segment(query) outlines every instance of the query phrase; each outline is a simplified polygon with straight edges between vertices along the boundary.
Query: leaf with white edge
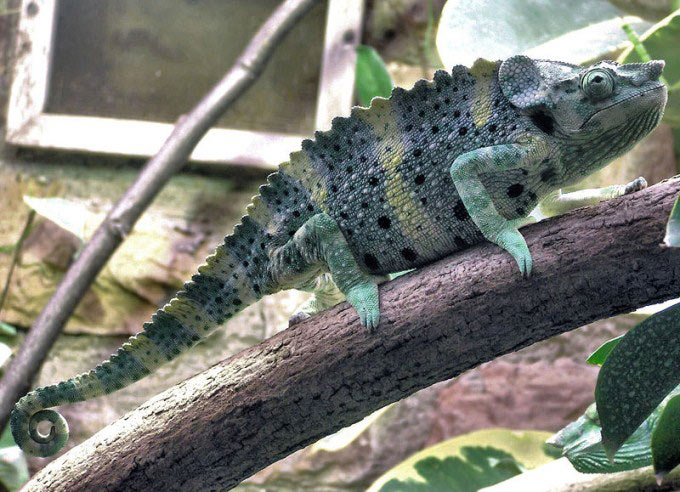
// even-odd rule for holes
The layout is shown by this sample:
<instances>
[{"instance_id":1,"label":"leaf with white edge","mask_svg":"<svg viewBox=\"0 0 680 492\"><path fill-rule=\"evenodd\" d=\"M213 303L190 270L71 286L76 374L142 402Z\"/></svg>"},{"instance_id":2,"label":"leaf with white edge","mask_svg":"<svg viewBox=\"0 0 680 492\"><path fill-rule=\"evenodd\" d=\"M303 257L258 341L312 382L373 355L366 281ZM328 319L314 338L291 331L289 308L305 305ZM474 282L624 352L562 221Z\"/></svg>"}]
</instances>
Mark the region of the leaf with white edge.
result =
<instances>
[{"instance_id":1,"label":"leaf with white edge","mask_svg":"<svg viewBox=\"0 0 680 492\"><path fill-rule=\"evenodd\" d=\"M0 343L0 373L3 368L10 358L12 354L12 352L11 348L3 343Z\"/></svg>"},{"instance_id":2,"label":"leaf with white edge","mask_svg":"<svg viewBox=\"0 0 680 492\"><path fill-rule=\"evenodd\" d=\"M676 304L643 321L627 333L606 359L599 373L595 393L596 404L602 429L602 442L608 456L612 459L617 450L674 388L680 383L680 304Z\"/></svg>"},{"instance_id":3,"label":"leaf with white edge","mask_svg":"<svg viewBox=\"0 0 680 492\"><path fill-rule=\"evenodd\" d=\"M678 196L673 206L666 228L666 233L663 241L666 246L671 247L680 247L680 196Z\"/></svg>"},{"instance_id":4,"label":"leaf with white edge","mask_svg":"<svg viewBox=\"0 0 680 492\"><path fill-rule=\"evenodd\" d=\"M393 87L392 80L381 57L373 47L364 45L360 45L356 47L357 52L356 65L356 79L357 95L362 106L369 106L371 101L375 97L380 97L389 98Z\"/></svg>"},{"instance_id":5,"label":"leaf with white edge","mask_svg":"<svg viewBox=\"0 0 680 492\"><path fill-rule=\"evenodd\" d=\"M624 12L605 0L571 0L567 2L556 2L552 0L505 0L501 2L493 0L477 0L473 2L461 0L449 0L442 11L437 36L437 48L446 68L459 64L470 66L480 57L492 60L501 60L517 54L523 54L537 58L557 60L580 64L610 56L630 44L621 27L621 17L640 33L653 25L636 17L626 16Z\"/></svg>"},{"instance_id":6,"label":"leaf with white edge","mask_svg":"<svg viewBox=\"0 0 680 492\"><path fill-rule=\"evenodd\" d=\"M402 484L414 485L425 484L424 480L430 479L430 485L438 480L448 480L436 470L466 470L484 468L492 468L494 472L517 471L524 467L531 469L552 461L554 457L546 453L544 442L550 434L546 432L536 431L520 431L505 429L485 429L456 437L422 450L386 472L369 487L367 492L377 492L381 490L395 490L394 488L382 489L391 481L390 488ZM512 459L504 459L497 452L510 454ZM437 490L430 488L417 489L425 491ZM483 450L493 448L488 454ZM449 487L443 490L455 490ZM398 490L403 491L408 489L400 488Z\"/></svg>"},{"instance_id":7,"label":"leaf with white edge","mask_svg":"<svg viewBox=\"0 0 680 492\"><path fill-rule=\"evenodd\" d=\"M587 359L587 363L601 366L604 362L609 354L618 344L622 340L623 335L621 335L605 342L592 353Z\"/></svg>"},{"instance_id":8,"label":"leaf with white edge","mask_svg":"<svg viewBox=\"0 0 680 492\"><path fill-rule=\"evenodd\" d=\"M673 470L676 466L680 465L680 394L669 400L665 407L653 432L651 441L652 457L652 461L656 474L660 486L664 476Z\"/></svg>"},{"instance_id":9,"label":"leaf with white edge","mask_svg":"<svg viewBox=\"0 0 680 492\"><path fill-rule=\"evenodd\" d=\"M663 121L676 128L680 128L680 48L680 9L652 26L639 37L648 55L653 59L665 60L666 65L663 72L663 76L668 85L668 101L664 113ZM620 56L618 61L622 63L634 63L642 61L640 54L632 47L625 50Z\"/></svg>"}]
</instances>

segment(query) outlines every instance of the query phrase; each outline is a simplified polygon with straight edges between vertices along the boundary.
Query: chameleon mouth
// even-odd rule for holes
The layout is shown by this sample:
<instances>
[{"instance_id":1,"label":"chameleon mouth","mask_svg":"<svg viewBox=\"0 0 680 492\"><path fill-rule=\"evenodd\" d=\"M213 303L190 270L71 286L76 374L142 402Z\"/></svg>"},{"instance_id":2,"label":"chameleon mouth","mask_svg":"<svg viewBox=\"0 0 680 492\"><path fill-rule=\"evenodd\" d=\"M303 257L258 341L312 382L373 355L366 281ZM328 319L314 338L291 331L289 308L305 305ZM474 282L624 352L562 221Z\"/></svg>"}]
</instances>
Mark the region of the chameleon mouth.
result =
<instances>
[{"instance_id":1,"label":"chameleon mouth","mask_svg":"<svg viewBox=\"0 0 680 492\"><path fill-rule=\"evenodd\" d=\"M655 86L620 100L600 109L592 115L581 125L580 129L583 129L585 127L601 113L609 110L614 107L638 97L642 97L651 92L662 90L665 92L666 86L660 82L659 84ZM665 104L666 98L664 95L663 102L659 105L663 108ZM647 109L652 109L651 107Z\"/></svg>"}]
</instances>

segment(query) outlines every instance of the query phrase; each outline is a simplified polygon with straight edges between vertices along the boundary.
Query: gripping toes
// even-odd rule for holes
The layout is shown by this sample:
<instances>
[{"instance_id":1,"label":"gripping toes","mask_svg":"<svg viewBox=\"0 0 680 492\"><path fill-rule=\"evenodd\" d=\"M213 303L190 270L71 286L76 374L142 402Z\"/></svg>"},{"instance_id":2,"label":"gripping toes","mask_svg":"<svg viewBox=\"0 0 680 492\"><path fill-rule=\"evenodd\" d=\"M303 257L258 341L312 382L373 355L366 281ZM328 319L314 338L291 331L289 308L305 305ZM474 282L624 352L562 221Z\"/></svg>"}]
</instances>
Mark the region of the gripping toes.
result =
<instances>
[{"instance_id":1,"label":"gripping toes","mask_svg":"<svg viewBox=\"0 0 680 492\"><path fill-rule=\"evenodd\" d=\"M498 235L495 242L500 246L511 254L516 261L523 277L530 277L532 269L532 260L531 255L525 240L520 232L515 227L510 227L502 230Z\"/></svg>"},{"instance_id":2,"label":"gripping toes","mask_svg":"<svg viewBox=\"0 0 680 492\"><path fill-rule=\"evenodd\" d=\"M626 185L625 184L624 194L627 194L639 191L647 187L647 182L644 177L639 177Z\"/></svg>"},{"instance_id":3,"label":"gripping toes","mask_svg":"<svg viewBox=\"0 0 680 492\"><path fill-rule=\"evenodd\" d=\"M347 300L356 310L362 325L371 330L377 328L380 319L378 288L376 283L365 283L352 287L347 294Z\"/></svg>"}]
</instances>

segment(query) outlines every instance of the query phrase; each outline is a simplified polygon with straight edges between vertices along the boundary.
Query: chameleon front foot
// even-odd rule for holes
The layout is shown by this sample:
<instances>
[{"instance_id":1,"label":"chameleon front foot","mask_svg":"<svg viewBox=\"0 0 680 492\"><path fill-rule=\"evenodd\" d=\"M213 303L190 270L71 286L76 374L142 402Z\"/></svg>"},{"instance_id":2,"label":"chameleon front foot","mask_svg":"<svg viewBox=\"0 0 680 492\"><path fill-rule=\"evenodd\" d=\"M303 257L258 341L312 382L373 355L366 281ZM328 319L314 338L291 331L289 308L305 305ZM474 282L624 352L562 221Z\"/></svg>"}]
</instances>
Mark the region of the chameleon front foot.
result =
<instances>
[{"instance_id":1,"label":"chameleon front foot","mask_svg":"<svg viewBox=\"0 0 680 492\"><path fill-rule=\"evenodd\" d=\"M347 296L347 300L355 309L360 319L361 324L371 331L378 327L380 317L378 287L376 283L366 282L355 286L349 289Z\"/></svg>"},{"instance_id":2,"label":"chameleon front foot","mask_svg":"<svg viewBox=\"0 0 680 492\"><path fill-rule=\"evenodd\" d=\"M532 257L524 238L514 225L509 225L498 233L494 242L511 254L519 266L520 272L524 278L530 277L532 269Z\"/></svg>"},{"instance_id":3,"label":"chameleon front foot","mask_svg":"<svg viewBox=\"0 0 680 492\"><path fill-rule=\"evenodd\" d=\"M623 193L624 195L636 192L646 188L649 185L644 177L639 177L627 184L625 186Z\"/></svg>"}]
</instances>

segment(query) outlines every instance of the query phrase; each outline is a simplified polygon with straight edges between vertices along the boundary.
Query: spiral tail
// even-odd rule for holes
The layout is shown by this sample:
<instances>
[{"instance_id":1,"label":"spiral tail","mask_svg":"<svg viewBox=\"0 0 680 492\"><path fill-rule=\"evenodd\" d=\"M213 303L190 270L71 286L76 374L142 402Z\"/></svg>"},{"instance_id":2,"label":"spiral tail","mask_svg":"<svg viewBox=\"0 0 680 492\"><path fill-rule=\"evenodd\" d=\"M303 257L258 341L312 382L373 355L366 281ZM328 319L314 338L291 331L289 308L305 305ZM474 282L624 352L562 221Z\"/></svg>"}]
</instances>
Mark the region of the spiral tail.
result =
<instances>
[{"instance_id":1,"label":"spiral tail","mask_svg":"<svg viewBox=\"0 0 680 492\"><path fill-rule=\"evenodd\" d=\"M163 364L175 358L198 343L224 322L263 296L276 290L268 280L267 271L268 258L266 252L268 239L263 228L246 216L234 231L206 262L170 303L155 313L150 322L145 324L142 332L132 337L109 359L90 371L55 385L39 388L29 393L17 403L10 419L10 426L16 443L28 454L44 457L52 455L61 449L68 439L68 426L64 418L56 412L47 408L86 400L114 392L141 379ZM37 425L45 421L52 423L48 435L42 435Z\"/></svg>"}]
</instances>

